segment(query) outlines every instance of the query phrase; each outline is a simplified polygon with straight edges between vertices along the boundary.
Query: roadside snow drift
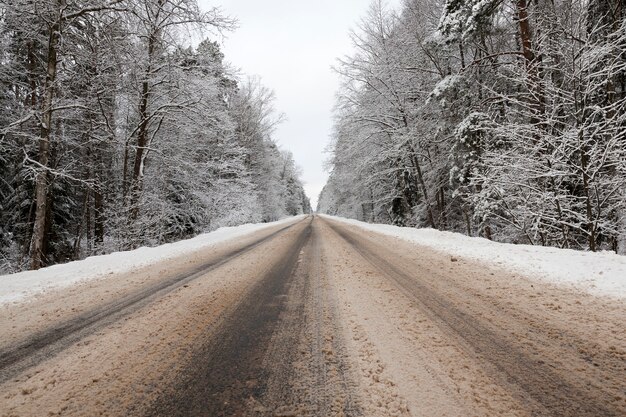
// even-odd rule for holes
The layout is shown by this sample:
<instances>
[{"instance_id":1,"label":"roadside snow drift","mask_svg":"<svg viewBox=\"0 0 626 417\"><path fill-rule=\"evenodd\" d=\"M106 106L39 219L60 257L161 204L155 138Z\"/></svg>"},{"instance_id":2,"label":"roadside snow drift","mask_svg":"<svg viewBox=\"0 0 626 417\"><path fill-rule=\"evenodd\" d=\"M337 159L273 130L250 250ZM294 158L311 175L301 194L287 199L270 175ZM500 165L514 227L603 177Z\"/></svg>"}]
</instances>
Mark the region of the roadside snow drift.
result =
<instances>
[{"instance_id":1,"label":"roadside snow drift","mask_svg":"<svg viewBox=\"0 0 626 417\"><path fill-rule=\"evenodd\" d=\"M626 257L609 252L601 252L597 253L547 247L498 243L482 238L465 236L461 234L430 229L420 229L379 224L370 224L354 220L330 216L323 216L328 218L356 226L374 232L399 238L420 245L426 246L445 253L478 261L487 265L517 273L531 279L538 279L546 282L574 287L596 295L626 298Z\"/></svg>"},{"instance_id":2,"label":"roadside snow drift","mask_svg":"<svg viewBox=\"0 0 626 417\"><path fill-rule=\"evenodd\" d=\"M27 271L14 274L0 276L0 305L10 302L17 301L53 289L69 286L82 281L102 278L108 275L123 273L161 261L174 258L195 251L271 227L292 222L305 216L298 216L271 223L249 224L233 227L226 227L189 239L156 247L142 247L135 250L91 257L78 261L52 266L35 271Z\"/></svg>"}]
</instances>

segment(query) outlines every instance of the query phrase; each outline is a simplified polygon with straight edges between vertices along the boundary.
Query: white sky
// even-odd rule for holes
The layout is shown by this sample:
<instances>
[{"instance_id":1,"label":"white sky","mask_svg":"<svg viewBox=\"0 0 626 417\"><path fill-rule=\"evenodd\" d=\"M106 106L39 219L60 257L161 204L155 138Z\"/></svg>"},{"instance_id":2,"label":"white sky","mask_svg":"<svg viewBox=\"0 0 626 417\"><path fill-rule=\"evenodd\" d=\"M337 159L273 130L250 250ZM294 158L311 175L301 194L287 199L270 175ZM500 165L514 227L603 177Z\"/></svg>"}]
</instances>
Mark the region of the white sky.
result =
<instances>
[{"instance_id":1,"label":"white sky","mask_svg":"<svg viewBox=\"0 0 626 417\"><path fill-rule=\"evenodd\" d=\"M365 13L372 0L199 0L200 6L206 10L212 7L220 7L226 15L237 18L239 22L239 29L227 35L223 46L226 60L246 74L260 76L264 85L276 92L276 107L278 111L286 114L287 120L278 127L274 137L282 148L292 152L295 160L301 169L306 191L315 210L318 195L328 178L323 166L327 156L324 152L332 131L332 109L338 85L338 79L331 69L336 59L350 53L352 49L348 33ZM402 0L388 0L387 4L398 7Z\"/></svg>"}]
</instances>

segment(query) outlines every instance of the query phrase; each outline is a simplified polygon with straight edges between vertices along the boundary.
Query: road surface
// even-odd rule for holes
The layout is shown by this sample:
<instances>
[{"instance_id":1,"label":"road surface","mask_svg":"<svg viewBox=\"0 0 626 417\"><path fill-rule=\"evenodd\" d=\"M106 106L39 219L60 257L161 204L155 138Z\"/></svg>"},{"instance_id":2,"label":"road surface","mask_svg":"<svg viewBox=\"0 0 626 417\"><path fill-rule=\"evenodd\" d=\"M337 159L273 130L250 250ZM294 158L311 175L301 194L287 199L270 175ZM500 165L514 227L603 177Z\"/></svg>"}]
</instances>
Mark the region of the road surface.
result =
<instances>
[{"instance_id":1,"label":"road surface","mask_svg":"<svg viewBox=\"0 0 626 417\"><path fill-rule=\"evenodd\" d=\"M31 301L0 307L0 416L491 416L626 416L626 307L619 301L595 297L544 284L386 236L379 235L324 217L314 216L267 229L173 261L44 294Z\"/></svg>"}]
</instances>

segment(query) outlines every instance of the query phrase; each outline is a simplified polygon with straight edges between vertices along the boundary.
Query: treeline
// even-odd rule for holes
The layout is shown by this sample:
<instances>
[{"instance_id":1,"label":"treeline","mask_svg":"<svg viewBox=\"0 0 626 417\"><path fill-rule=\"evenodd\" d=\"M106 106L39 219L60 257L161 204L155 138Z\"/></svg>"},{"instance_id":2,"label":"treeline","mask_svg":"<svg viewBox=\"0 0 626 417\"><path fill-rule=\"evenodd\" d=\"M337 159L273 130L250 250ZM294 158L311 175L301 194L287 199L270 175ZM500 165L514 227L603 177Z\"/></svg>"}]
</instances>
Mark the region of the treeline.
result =
<instances>
[{"instance_id":1,"label":"treeline","mask_svg":"<svg viewBox=\"0 0 626 417\"><path fill-rule=\"evenodd\" d=\"M320 196L319 211L368 221L449 230L501 241L594 250L605 249L626 253L626 20L623 0L510 0L407 0L399 13L390 12L377 1L352 36L357 51L336 65L343 81L336 108L335 136L331 148L331 178Z\"/></svg>"},{"instance_id":2,"label":"treeline","mask_svg":"<svg viewBox=\"0 0 626 417\"><path fill-rule=\"evenodd\" d=\"M272 94L255 79L239 82L223 64L223 55L217 43L206 39L192 48L193 40L234 28L235 23L216 9L204 13L193 0L0 0L0 271L7 272L39 267L102 253L173 241L223 226L271 220L310 211L292 156L279 150L270 135L281 117L274 112Z\"/></svg>"}]
</instances>

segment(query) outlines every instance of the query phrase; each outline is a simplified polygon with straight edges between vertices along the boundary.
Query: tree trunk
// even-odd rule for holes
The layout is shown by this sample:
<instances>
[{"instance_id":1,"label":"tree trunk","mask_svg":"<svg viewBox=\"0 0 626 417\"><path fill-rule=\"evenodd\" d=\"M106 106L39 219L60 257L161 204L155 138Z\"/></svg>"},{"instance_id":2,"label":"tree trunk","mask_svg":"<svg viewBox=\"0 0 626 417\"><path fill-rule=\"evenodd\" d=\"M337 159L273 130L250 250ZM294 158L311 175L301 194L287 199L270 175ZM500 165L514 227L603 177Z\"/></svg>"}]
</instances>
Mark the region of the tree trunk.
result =
<instances>
[{"instance_id":1,"label":"tree trunk","mask_svg":"<svg viewBox=\"0 0 626 417\"><path fill-rule=\"evenodd\" d=\"M413 152L411 155L412 162L415 168L418 180L422 190L423 195L427 205L427 212L430 226L435 229L437 228L434 218L432 207L427 188L425 182L423 178L421 167L418 158Z\"/></svg>"},{"instance_id":2,"label":"tree trunk","mask_svg":"<svg viewBox=\"0 0 626 417\"><path fill-rule=\"evenodd\" d=\"M439 189L439 206L440 220L440 224L441 230L447 230L448 227L447 222L448 221L446 213L445 189L442 185Z\"/></svg>"},{"instance_id":3,"label":"tree trunk","mask_svg":"<svg viewBox=\"0 0 626 417\"><path fill-rule=\"evenodd\" d=\"M39 144L38 161L40 165L35 178L35 196L36 204L32 238L30 247L31 269L39 269L44 265L45 259L44 249L46 245L46 215L48 207L48 169L49 160L54 96L57 71L57 52L60 39L60 15L59 20L51 26L48 43L48 51L46 81L44 89L42 112L42 123Z\"/></svg>"},{"instance_id":4,"label":"tree trunk","mask_svg":"<svg viewBox=\"0 0 626 417\"><path fill-rule=\"evenodd\" d=\"M528 19L527 2L526 0L517 0L517 5L518 21L520 32L520 38L522 45L522 52L527 64L532 64L535 59L535 55L532 49L531 33L530 24Z\"/></svg>"},{"instance_id":5,"label":"tree trunk","mask_svg":"<svg viewBox=\"0 0 626 417\"><path fill-rule=\"evenodd\" d=\"M137 144L134 161L132 185L130 191L131 213L131 220L137 219L139 212L138 204L142 186L143 174L146 150L148 142L149 120L148 110L151 93L150 77L152 76L152 64L158 40L158 33L152 33L148 40L148 64L145 74L145 78L142 83L142 94L139 107L139 111L140 123L137 136Z\"/></svg>"},{"instance_id":6,"label":"tree trunk","mask_svg":"<svg viewBox=\"0 0 626 417\"><path fill-rule=\"evenodd\" d=\"M94 191L94 239L96 244L102 244L104 240L104 225L106 220L104 210L104 197L102 192L99 188Z\"/></svg>"},{"instance_id":7,"label":"tree trunk","mask_svg":"<svg viewBox=\"0 0 626 417\"><path fill-rule=\"evenodd\" d=\"M77 228L76 236L74 241L73 254L73 260L79 259L80 253L80 247L82 240L83 233L85 232L89 233L89 216L90 218L89 209L89 189L84 189L83 207L81 221Z\"/></svg>"},{"instance_id":8,"label":"tree trunk","mask_svg":"<svg viewBox=\"0 0 626 417\"><path fill-rule=\"evenodd\" d=\"M517 0L517 8L520 40L522 45L522 53L525 59L525 64L528 72L529 80L529 90L533 96L530 99L530 103L533 114L530 121L533 125L538 126L541 122L541 115L545 110L545 100L542 85L541 87L540 65L541 57L537 57L533 51L532 42L532 33L529 20L528 11L528 4L526 0Z\"/></svg>"},{"instance_id":9,"label":"tree trunk","mask_svg":"<svg viewBox=\"0 0 626 417\"><path fill-rule=\"evenodd\" d=\"M587 229L589 249L594 252L597 250L596 239L596 229L593 217L593 207L592 198L590 190L589 176L587 171L588 159L587 151L584 145L581 154L581 167L583 183L583 188L587 221Z\"/></svg>"},{"instance_id":10,"label":"tree trunk","mask_svg":"<svg viewBox=\"0 0 626 417\"><path fill-rule=\"evenodd\" d=\"M471 220L469 215L465 209L462 209L462 212L465 220L467 236L472 236L472 229Z\"/></svg>"},{"instance_id":11,"label":"tree trunk","mask_svg":"<svg viewBox=\"0 0 626 417\"><path fill-rule=\"evenodd\" d=\"M37 93L36 72L37 60L35 54L35 42L31 40L28 44L28 69L29 73L28 75L30 90L28 96L27 94L28 99L26 104L30 104L34 109L37 103Z\"/></svg>"}]
</instances>

